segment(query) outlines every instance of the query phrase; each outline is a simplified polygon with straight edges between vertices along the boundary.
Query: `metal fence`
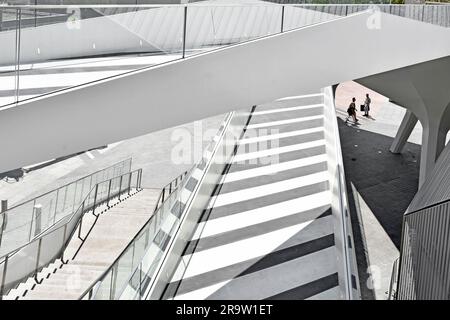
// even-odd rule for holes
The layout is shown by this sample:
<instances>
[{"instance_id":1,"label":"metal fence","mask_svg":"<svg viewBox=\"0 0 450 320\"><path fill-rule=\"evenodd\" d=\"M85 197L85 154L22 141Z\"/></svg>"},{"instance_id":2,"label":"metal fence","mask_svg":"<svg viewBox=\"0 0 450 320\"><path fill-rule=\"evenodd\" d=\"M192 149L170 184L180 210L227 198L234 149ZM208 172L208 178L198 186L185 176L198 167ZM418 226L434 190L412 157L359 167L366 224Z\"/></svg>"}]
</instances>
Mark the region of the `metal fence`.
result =
<instances>
[{"instance_id":1,"label":"metal fence","mask_svg":"<svg viewBox=\"0 0 450 320\"><path fill-rule=\"evenodd\" d=\"M396 293L396 298L400 300L446 300L450 299L450 274L449 270L450 264L450 199L437 204L406 214L403 223L401 251L399 262L398 281Z\"/></svg>"},{"instance_id":2,"label":"metal fence","mask_svg":"<svg viewBox=\"0 0 450 320\"><path fill-rule=\"evenodd\" d=\"M64 250L75 234L81 241L81 246L97 220L98 216L95 210L101 206L108 207L111 200L116 198L119 202L123 194L129 195L133 192L141 190L142 168L96 184L90 191L72 214L62 219L38 237L25 244L16 250L0 257L0 298L27 278L34 276L36 282L39 283L43 280L38 278L38 273L45 267L57 259L61 259L62 263L68 263L64 259ZM83 223L83 219L88 212L95 216L95 220L83 237L82 231ZM78 253L78 249L74 256L68 258L71 259Z\"/></svg>"},{"instance_id":3,"label":"metal fence","mask_svg":"<svg viewBox=\"0 0 450 320\"><path fill-rule=\"evenodd\" d=\"M74 212L93 187L98 183L121 175L130 172L131 168L132 159L128 158L102 170L98 171L65 185L10 208L0 214L0 256L1 256L27 243L60 220Z\"/></svg>"}]
</instances>

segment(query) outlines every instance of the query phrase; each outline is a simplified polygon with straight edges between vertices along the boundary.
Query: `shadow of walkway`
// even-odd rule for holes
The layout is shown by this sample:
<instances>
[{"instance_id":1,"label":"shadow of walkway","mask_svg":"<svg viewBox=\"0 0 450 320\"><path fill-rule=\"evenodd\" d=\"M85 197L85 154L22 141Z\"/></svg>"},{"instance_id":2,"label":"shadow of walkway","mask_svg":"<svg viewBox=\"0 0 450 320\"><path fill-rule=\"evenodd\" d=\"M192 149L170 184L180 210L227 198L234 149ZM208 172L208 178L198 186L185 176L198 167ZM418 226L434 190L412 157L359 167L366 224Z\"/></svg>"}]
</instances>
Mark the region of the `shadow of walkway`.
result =
<instances>
[{"instance_id":1,"label":"shadow of walkway","mask_svg":"<svg viewBox=\"0 0 450 320\"><path fill-rule=\"evenodd\" d=\"M355 203L356 196L352 189L352 184L359 195L367 205L373 215L398 250L400 246L403 215L417 191L418 185L420 150L422 146L411 143L407 143L401 154L394 154L388 151L394 138L365 130L362 126L357 127L350 124L345 124L343 120L338 118L338 122L350 207L360 282L362 299L375 299L374 292L365 285L370 276L367 271L368 263L373 264L381 263L386 261L369 261L365 246L367 236L374 236L380 238L372 234L379 226L364 230L365 236L361 231L361 221L359 209L359 203ZM380 247L385 244L379 243Z\"/></svg>"},{"instance_id":2,"label":"shadow of walkway","mask_svg":"<svg viewBox=\"0 0 450 320\"><path fill-rule=\"evenodd\" d=\"M404 213L417 191L418 185L420 150L421 146L407 142L402 154L393 154L388 150L394 138L367 131L360 127L348 126L342 120L338 119L339 128L346 178L347 182L353 184L361 195L397 248L401 247L400 242L402 218Z\"/></svg>"}]
</instances>

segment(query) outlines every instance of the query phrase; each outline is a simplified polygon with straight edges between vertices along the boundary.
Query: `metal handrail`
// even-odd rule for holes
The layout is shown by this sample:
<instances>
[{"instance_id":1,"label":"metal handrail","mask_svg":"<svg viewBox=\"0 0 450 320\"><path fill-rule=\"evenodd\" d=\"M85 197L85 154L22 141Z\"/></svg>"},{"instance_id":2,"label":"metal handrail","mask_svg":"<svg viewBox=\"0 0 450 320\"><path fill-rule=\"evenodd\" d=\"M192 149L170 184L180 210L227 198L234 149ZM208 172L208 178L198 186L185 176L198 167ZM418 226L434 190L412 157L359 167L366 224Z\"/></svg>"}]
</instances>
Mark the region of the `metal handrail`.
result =
<instances>
[{"instance_id":1,"label":"metal handrail","mask_svg":"<svg viewBox=\"0 0 450 320\"><path fill-rule=\"evenodd\" d=\"M0 230L0 246L5 235L12 232L17 229L30 223L30 229L27 243L41 234L42 234L51 228L61 220L73 213L77 203L76 201L77 189L78 183L84 180L86 181L90 179L89 186L92 187L92 178L98 174L107 172L112 169L115 169L112 175L109 179L113 178L117 176L115 168L121 167L118 173L123 174L131 171L132 158L130 157L106 168L94 172L62 186L42 194L24 202L18 204L8 209L0 214L1 219ZM31 220L26 220L25 223L14 229L10 230L6 230L7 226L7 221L11 218L15 217L14 211L23 206L29 206L39 200L45 199L46 196L51 194L55 194L56 200L55 199L54 218L53 222L43 227L43 230L31 237L31 231L33 227L33 221L35 217L34 212L34 204L31 209L32 211ZM68 205L72 207L72 211L66 214L57 221L56 220L59 194L65 192L75 185L75 191L73 203ZM15 248L6 248L11 252L15 251L17 247ZM80 193L81 197L83 194L84 182L82 182L83 185ZM94 181L98 183L105 180L103 173L103 178L99 181ZM80 202L82 202L82 198L80 198ZM89 192L87 194L91 191L87 189ZM65 204L63 210L64 212Z\"/></svg>"},{"instance_id":2,"label":"metal handrail","mask_svg":"<svg viewBox=\"0 0 450 320\"><path fill-rule=\"evenodd\" d=\"M47 234L46 233L45 230L42 234L37 237L33 238L32 240L25 244L1 256L0 257L0 263L6 256L14 254L21 249L33 242L36 241ZM98 183L94 186L92 188L88 194L82 202L82 203L87 200L86 199L90 198L92 191L96 190L96 187L100 184L104 183L107 181L113 180L118 178L121 177L121 176L119 176ZM74 214L75 213L80 209L81 209L83 204L80 204L80 205L77 210L75 210L69 220L65 223L62 225L66 224L71 221L72 218ZM142 169L137 169L137 170L127 173L123 174L122 176L131 174L129 173L132 173L142 171ZM91 209L91 207L87 208L86 207L86 211L90 211L88 210ZM109 200L113 198L113 197L117 195L113 195ZM59 223L62 219L58 221Z\"/></svg>"},{"instance_id":3,"label":"metal handrail","mask_svg":"<svg viewBox=\"0 0 450 320\"><path fill-rule=\"evenodd\" d=\"M20 203L15 205L14 206L9 208L5 211L0 213L0 214L4 214L11 210L12 210L20 206L30 203L39 198L47 195L51 193L59 190L69 186L70 185L75 184L80 181L84 179L92 176L103 171L106 171L120 164L120 163L124 163L128 161L130 161L130 166L131 168L132 157L130 157L126 159L118 162L106 168L99 170L96 171L90 174L68 183L64 185L49 191L33 198Z\"/></svg>"},{"instance_id":4,"label":"metal handrail","mask_svg":"<svg viewBox=\"0 0 450 320\"><path fill-rule=\"evenodd\" d=\"M96 293L92 293L97 283L101 282L116 265L125 254L130 246L133 244L141 233L155 217L155 214L161 206L156 208L151 216L130 241L128 244L122 251L119 255L107 269L93 282L89 288L88 288L81 294L79 299L83 299L88 293L90 298ZM158 199L157 205L162 195L164 195L166 188L170 186L170 191L169 195L176 191L180 184L178 184L173 190L171 187L172 183L179 180L180 182L196 167L194 166L189 170L184 172L180 175L174 179L163 188ZM165 201L163 196L162 205ZM134 270L131 274L132 275L134 274ZM168 200L168 197L164 198Z\"/></svg>"},{"instance_id":5,"label":"metal handrail","mask_svg":"<svg viewBox=\"0 0 450 320\"><path fill-rule=\"evenodd\" d=\"M440 6L450 5L450 3L432 3L410 4L366 3L356 4L358 3L351 3L347 4L343 3L284 3L286 4L270 2L262 3L244 3L240 4L232 3L210 3L194 2L196 3L176 4L140 4L136 5L126 4L103 4L90 5L84 4L62 5L8 5L10 4L2 5L0 3L0 8L13 9L29 9L33 10L42 9L71 9L75 8L86 9L109 8L146 8L177 7L224 7L247 6L251 7L260 6L278 6L293 7L291 6L318 7L335 6L339 7L350 6L369 6L386 7L397 6L402 7L411 6L415 6L419 7L424 5L431 6L435 5Z\"/></svg>"},{"instance_id":6,"label":"metal handrail","mask_svg":"<svg viewBox=\"0 0 450 320\"><path fill-rule=\"evenodd\" d=\"M39 247L36 262L36 267L25 276L20 279L16 279L12 287L13 287L25 279L32 277L35 278L36 284L43 280L37 280L37 274L50 263L56 259L60 258L63 264L67 263L69 261L64 261L64 250L73 237L83 218L85 213L89 212L92 208L92 214L96 217L95 223L98 217L94 212L95 208L106 202L109 203L110 200L117 196L118 196L120 200L120 195L126 192L130 193L131 184L122 190L122 177L129 175L131 180L133 174L137 174L136 181L136 189L141 189L142 173L142 169L138 169L98 183L92 188L78 208L65 223L61 225L49 232L43 234L13 251L6 254L0 258L0 264L4 262L3 273L0 284L0 301L5 292L5 281L7 272L8 262L12 257L22 249L38 241L39 241ZM53 232L54 232L64 228L64 233L61 248L57 249L59 253L55 254L56 258L54 258L40 266L39 263L42 239ZM117 193L112 194L108 192L107 198L97 202L94 199L92 206L85 207L85 202L88 201L94 191L94 198L97 199L98 187L99 185L120 178L121 182ZM67 227L72 221L80 209L81 211L80 216L76 222L72 230L67 230ZM82 243L75 254L76 255L83 244L86 237L82 239ZM67 232L70 232L66 241ZM93 226L92 226L88 232L89 234ZM8 291L13 288L7 288Z\"/></svg>"},{"instance_id":7,"label":"metal handrail","mask_svg":"<svg viewBox=\"0 0 450 320\"><path fill-rule=\"evenodd\" d=\"M395 300L396 298L396 290L397 290L396 286L398 283L397 279L398 273L398 268L399 258L398 258L394 261L392 269L391 278L388 294L388 300Z\"/></svg>"},{"instance_id":8,"label":"metal handrail","mask_svg":"<svg viewBox=\"0 0 450 320\"><path fill-rule=\"evenodd\" d=\"M155 207L154 212L155 212L160 208L159 204L161 201L161 206L165 201L165 196L167 188L169 191L168 195L170 195L178 186L180 182L184 179L187 174L193 170L194 166L188 170L184 172L169 183L164 186L158 197ZM172 185L174 182L176 183L174 188L172 190Z\"/></svg>"}]
</instances>

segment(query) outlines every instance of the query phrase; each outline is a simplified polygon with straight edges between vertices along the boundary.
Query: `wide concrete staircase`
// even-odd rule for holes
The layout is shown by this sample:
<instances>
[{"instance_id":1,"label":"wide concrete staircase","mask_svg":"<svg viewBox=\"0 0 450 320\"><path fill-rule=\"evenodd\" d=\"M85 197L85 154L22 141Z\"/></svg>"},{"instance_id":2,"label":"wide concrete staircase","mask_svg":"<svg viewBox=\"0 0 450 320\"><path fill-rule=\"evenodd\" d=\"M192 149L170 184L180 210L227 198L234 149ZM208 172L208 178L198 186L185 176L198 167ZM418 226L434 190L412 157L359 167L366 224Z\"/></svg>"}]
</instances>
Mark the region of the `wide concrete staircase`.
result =
<instances>
[{"instance_id":1,"label":"wide concrete staircase","mask_svg":"<svg viewBox=\"0 0 450 320\"><path fill-rule=\"evenodd\" d=\"M86 213L79 238L76 232L64 252L64 259L68 259L65 264L59 259L43 269L35 278L43 280L38 284L34 278L30 278L15 289L11 290L8 295L3 297L5 300L24 299L78 299L82 294L115 260L126 247L131 240L152 215L161 190L157 189L142 189L142 190L123 199L112 203L109 208L105 206L97 209L96 213L101 213L97 220L92 214Z\"/></svg>"},{"instance_id":2,"label":"wide concrete staircase","mask_svg":"<svg viewBox=\"0 0 450 320\"><path fill-rule=\"evenodd\" d=\"M338 260L331 208L331 196L324 125L324 107L321 94L306 95L256 107L241 141L237 153L229 164L229 170L223 177L216 195L211 198L208 209L200 220L195 233L185 250L178 268L165 293L165 299L341 299Z\"/></svg>"}]
</instances>

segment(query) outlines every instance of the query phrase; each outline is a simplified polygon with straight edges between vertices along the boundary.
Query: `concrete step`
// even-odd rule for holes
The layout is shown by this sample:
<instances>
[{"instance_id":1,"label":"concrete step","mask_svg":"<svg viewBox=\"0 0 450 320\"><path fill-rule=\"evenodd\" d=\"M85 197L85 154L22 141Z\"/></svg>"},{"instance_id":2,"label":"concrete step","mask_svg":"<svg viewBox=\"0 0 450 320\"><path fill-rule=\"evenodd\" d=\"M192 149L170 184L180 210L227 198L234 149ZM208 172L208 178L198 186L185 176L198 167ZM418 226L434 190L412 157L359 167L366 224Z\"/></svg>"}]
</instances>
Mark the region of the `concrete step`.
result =
<instances>
[{"instance_id":1,"label":"concrete step","mask_svg":"<svg viewBox=\"0 0 450 320\"><path fill-rule=\"evenodd\" d=\"M28 290L25 296L19 299L77 299L98 277L102 275L126 247L131 240L152 215L161 190L151 189L144 189L136 193L132 191L131 196L125 195L121 196L121 201L117 198L110 201L110 209L104 204L96 208L95 212L100 214L97 220L90 212L84 214L81 234L84 238L88 230L93 226L92 231L87 237L84 243L78 239L78 229L65 251L65 259L69 258L69 263L60 267L61 263L59 260L43 269L38 276L43 278L42 283L35 285L34 281L22 284L21 291L13 292L17 296ZM82 246L74 261L70 258Z\"/></svg>"}]
</instances>

